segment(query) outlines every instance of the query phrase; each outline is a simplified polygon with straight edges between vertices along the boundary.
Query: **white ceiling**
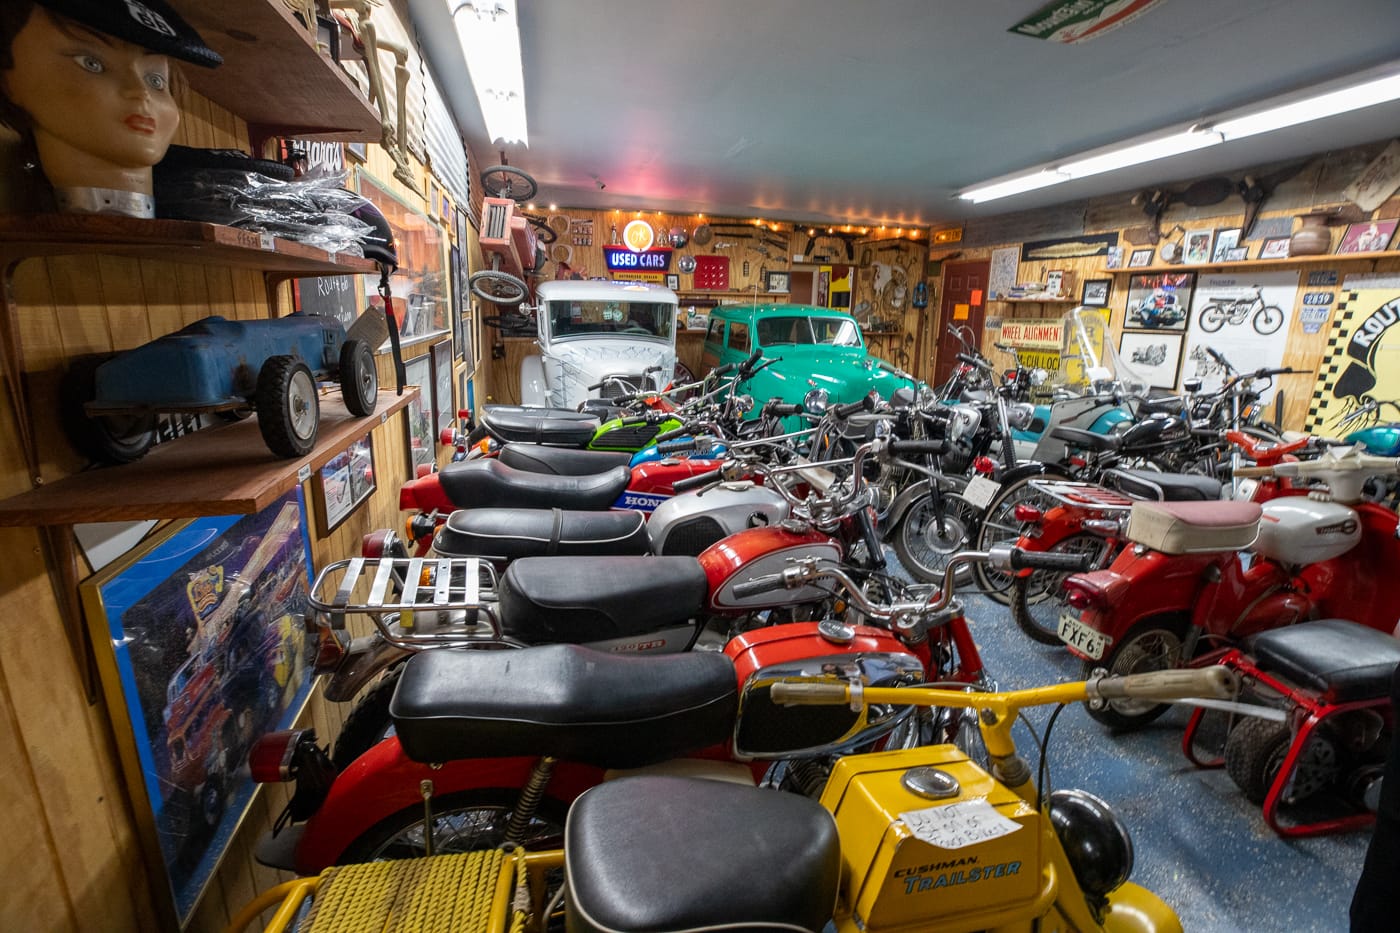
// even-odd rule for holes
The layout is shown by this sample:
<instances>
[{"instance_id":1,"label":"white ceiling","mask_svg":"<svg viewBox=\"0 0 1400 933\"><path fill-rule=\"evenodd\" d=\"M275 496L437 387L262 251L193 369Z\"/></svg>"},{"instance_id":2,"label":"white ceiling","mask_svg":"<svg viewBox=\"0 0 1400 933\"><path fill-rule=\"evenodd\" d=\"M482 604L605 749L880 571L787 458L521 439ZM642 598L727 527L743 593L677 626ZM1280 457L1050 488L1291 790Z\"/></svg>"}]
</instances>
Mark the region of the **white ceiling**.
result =
<instances>
[{"instance_id":1,"label":"white ceiling","mask_svg":"<svg viewBox=\"0 0 1400 933\"><path fill-rule=\"evenodd\" d=\"M934 225L1178 181L1400 135L1400 104L1388 105L979 206L954 199L954 191L988 179L1400 59L1400 0L1165 0L1134 21L1092 42L1069 46L1010 34L1008 28L1046 3L1038 0L519 0L530 145L507 147L505 158L540 181L539 202L586 208L632 208L806 221ZM406 0L421 41L473 153L483 165L501 161L485 134L445 0Z\"/></svg>"}]
</instances>

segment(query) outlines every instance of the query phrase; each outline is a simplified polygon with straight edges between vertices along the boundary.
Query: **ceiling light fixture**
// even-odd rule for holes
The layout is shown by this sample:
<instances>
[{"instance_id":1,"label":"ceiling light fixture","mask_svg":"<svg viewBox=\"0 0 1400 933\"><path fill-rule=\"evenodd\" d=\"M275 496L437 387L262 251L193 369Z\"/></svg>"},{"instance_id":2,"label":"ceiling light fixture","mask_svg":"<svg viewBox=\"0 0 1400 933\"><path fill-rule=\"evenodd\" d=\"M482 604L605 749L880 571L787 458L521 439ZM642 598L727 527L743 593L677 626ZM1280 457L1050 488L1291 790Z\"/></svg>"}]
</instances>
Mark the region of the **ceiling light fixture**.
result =
<instances>
[{"instance_id":1,"label":"ceiling light fixture","mask_svg":"<svg viewBox=\"0 0 1400 933\"><path fill-rule=\"evenodd\" d=\"M1072 158L997 179L960 191L956 197L976 203L999 199L1196 150L1400 99L1400 64L1393 63L1332 84L1254 105L1247 111L1234 111L1185 127L1083 153Z\"/></svg>"},{"instance_id":2,"label":"ceiling light fixture","mask_svg":"<svg viewBox=\"0 0 1400 933\"><path fill-rule=\"evenodd\" d=\"M491 143L518 143L528 146L528 135L516 0L478 0L462 3L457 0L445 0L450 11Z\"/></svg>"}]
</instances>

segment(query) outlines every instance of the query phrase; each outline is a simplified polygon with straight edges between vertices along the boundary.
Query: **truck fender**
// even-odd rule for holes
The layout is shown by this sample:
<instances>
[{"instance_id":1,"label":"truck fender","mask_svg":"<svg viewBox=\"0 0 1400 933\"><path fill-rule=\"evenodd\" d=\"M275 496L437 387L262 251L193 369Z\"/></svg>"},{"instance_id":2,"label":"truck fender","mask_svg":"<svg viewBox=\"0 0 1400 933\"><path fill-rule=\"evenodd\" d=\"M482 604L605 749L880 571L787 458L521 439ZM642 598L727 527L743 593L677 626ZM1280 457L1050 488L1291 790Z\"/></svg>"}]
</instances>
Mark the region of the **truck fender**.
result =
<instances>
[{"instance_id":1,"label":"truck fender","mask_svg":"<svg viewBox=\"0 0 1400 933\"><path fill-rule=\"evenodd\" d=\"M521 404L525 406L549 406L548 390L545 378L542 357L538 355L529 355L522 359L520 369Z\"/></svg>"}]
</instances>

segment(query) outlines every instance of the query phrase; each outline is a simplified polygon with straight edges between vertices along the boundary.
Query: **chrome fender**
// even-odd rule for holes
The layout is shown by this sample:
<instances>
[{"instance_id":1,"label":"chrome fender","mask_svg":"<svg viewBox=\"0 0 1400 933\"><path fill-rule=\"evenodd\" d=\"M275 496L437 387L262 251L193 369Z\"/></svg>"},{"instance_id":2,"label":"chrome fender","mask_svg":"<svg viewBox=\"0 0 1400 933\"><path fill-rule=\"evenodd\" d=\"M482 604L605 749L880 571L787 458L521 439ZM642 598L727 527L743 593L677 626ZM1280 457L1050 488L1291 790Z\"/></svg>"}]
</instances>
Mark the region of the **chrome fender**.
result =
<instances>
[{"instance_id":1,"label":"chrome fender","mask_svg":"<svg viewBox=\"0 0 1400 933\"><path fill-rule=\"evenodd\" d=\"M545 407L549 406L547 383L545 377L542 357L538 355L530 355L522 359L520 369L521 405Z\"/></svg>"}]
</instances>

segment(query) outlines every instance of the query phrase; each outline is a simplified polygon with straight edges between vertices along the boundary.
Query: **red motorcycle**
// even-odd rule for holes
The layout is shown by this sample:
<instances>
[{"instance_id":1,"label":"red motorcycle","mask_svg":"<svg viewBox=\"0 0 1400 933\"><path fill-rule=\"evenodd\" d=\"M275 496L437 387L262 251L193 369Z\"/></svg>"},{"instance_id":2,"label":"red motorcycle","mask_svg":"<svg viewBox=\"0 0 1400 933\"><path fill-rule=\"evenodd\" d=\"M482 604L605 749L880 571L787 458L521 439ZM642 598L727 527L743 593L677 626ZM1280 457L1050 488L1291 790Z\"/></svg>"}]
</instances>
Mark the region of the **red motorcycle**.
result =
<instances>
[{"instance_id":1,"label":"red motorcycle","mask_svg":"<svg viewBox=\"0 0 1400 933\"><path fill-rule=\"evenodd\" d=\"M947 682L981 684L980 660L960 608L953 599L954 572L932 598L884 603L871 602L844 572L809 559L732 588L734 600L757 599L770 589L808 588L828 577L842 584L857 611L890 625L890 630L832 620L772 626L735 637L719 652L701 651L655 658L627 657L567 644L513 651L428 651L408 659L392 703L395 732L338 773L310 730L268 734L249 755L257 782L296 781L296 789L271 838L257 848L260 862L310 875L332 864L513 845L557 845L569 803L612 770L664 765L670 772L731 773L804 792L818 791L835 756L857 749L911 747L929 738L921 728L900 728L914 720L910 707L817 708L801 723L775 708L768 692L773 683L794 677L874 686ZM1010 548L956 556L951 566L995 559L1004 571L1022 566L1020 555ZM944 713L939 742L976 727L961 715ZM1028 559L1063 563L1064 557L1031 554Z\"/></svg>"},{"instance_id":2,"label":"red motorcycle","mask_svg":"<svg viewBox=\"0 0 1400 933\"><path fill-rule=\"evenodd\" d=\"M1355 447L1329 449L1317 459L1235 469L1235 477L1318 481L1330 492L1276 496L1265 502L1137 502L1132 505L1125 537L1129 544L1108 569L1069 577L1064 584L1072 610L1060 618L1059 636L1090 670L1103 667L1116 674L1208 663L1252 634L1314 618L1346 618L1389 633L1396 623L1389 577L1400 563L1396 513L1361 497L1368 478L1400 476L1400 460L1366 455ZM1158 717L1167 707L1144 701L1121 700L1090 708L1091 716L1111 727L1133 729Z\"/></svg>"}]
</instances>

